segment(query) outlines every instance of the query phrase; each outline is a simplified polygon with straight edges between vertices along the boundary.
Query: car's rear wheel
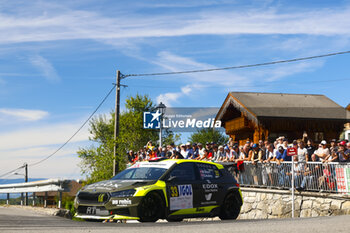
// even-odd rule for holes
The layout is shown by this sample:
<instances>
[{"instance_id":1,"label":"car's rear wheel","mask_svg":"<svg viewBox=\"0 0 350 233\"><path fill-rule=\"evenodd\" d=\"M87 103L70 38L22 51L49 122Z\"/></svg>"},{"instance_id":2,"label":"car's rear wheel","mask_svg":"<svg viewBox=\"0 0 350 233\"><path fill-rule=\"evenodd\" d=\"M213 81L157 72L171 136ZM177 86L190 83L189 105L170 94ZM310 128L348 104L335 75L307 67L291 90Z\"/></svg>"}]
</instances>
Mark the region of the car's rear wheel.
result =
<instances>
[{"instance_id":1,"label":"car's rear wheel","mask_svg":"<svg viewBox=\"0 0 350 233\"><path fill-rule=\"evenodd\" d=\"M239 193L240 192L231 192L227 194L221 207L221 212L219 216L221 220L235 219L237 218L240 212L241 206L242 204L241 197Z\"/></svg>"},{"instance_id":2,"label":"car's rear wheel","mask_svg":"<svg viewBox=\"0 0 350 233\"><path fill-rule=\"evenodd\" d=\"M154 192L150 192L152 193L147 194L141 201L138 207L139 219L140 222L155 222L161 217L164 210L164 203L161 197L158 193Z\"/></svg>"}]
</instances>

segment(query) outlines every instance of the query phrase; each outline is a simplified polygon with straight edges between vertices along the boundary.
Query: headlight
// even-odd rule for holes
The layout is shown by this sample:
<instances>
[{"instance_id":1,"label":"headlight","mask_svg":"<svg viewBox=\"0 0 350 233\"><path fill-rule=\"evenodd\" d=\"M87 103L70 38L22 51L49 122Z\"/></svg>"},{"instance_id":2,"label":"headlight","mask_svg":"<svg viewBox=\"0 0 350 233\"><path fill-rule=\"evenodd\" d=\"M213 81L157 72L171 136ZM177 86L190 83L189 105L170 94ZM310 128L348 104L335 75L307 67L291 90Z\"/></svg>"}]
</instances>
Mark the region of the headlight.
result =
<instances>
[{"instance_id":1,"label":"headlight","mask_svg":"<svg viewBox=\"0 0 350 233\"><path fill-rule=\"evenodd\" d=\"M125 190L116 192L112 192L111 195L111 197L128 197L133 196L136 191L135 189L128 189L130 190Z\"/></svg>"}]
</instances>

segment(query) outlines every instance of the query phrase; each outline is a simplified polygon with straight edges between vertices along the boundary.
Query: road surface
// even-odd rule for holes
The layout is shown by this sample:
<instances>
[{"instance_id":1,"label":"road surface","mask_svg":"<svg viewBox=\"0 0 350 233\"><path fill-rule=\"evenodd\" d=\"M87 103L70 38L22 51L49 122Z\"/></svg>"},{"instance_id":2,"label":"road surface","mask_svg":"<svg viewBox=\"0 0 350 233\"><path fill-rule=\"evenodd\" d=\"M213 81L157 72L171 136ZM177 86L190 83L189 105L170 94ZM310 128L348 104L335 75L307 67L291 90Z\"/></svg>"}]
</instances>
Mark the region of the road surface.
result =
<instances>
[{"instance_id":1,"label":"road surface","mask_svg":"<svg viewBox=\"0 0 350 233\"><path fill-rule=\"evenodd\" d=\"M101 232L105 233L114 232L124 232L128 233L139 232L146 233L150 232L155 233L165 232L169 233L198 232L204 233L209 232L218 232L222 233L229 232L256 232L267 233L276 232L281 233L294 232L303 233L310 232L314 233L325 232L332 233L337 232L349 232L350 226L350 216L341 216L295 219L246 220L228 221L208 221L184 222L170 223L166 222L150 223L110 223L88 222L82 222L74 221L55 216L51 216L29 210L12 207L0 207L0 232L60 232L72 233L89 232Z\"/></svg>"}]
</instances>

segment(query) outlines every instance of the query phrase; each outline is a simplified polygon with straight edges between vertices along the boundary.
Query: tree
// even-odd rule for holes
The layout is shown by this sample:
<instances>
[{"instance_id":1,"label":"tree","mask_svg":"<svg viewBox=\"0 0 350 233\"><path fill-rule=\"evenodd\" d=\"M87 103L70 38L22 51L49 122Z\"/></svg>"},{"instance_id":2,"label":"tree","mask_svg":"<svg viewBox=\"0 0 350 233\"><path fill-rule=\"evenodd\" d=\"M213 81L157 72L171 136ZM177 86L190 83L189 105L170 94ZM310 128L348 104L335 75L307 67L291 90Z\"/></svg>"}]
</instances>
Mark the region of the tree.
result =
<instances>
[{"instance_id":1,"label":"tree","mask_svg":"<svg viewBox=\"0 0 350 233\"><path fill-rule=\"evenodd\" d=\"M215 142L220 145L226 144L228 141L228 136L225 135L220 132L219 131L212 128L204 128L202 129L197 131L197 132L190 135L189 139L191 143L202 143L203 145L207 142Z\"/></svg>"},{"instance_id":2,"label":"tree","mask_svg":"<svg viewBox=\"0 0 350 233\"><path fill-rule=\"evenodd\" d=\"M90 122L90 131L91 135L90 141L95 142L90 147L78 149L78 155L81 160L80 166L81 168L82 174L87 176L87 183L93 183L101 180L110 179L113 174L114 142L116 142L118 146L116 159L119 165L119 171L125 169L126 161L126 155L128 150L137 151L145 146L149 140L157 141L159 136L159 131L157 130L143 129L143 111L150 111L155 108L152 100L147 96L136 95L135 97L130 97L127 99L125 104L126 110L120 114L120 118L119 137L114 141L114 112L112 112L108 115L103 115L93 118ZM165 140L171 141L179 137L171 132L169 132L164 135Z\"/></svg>"}]
</instances>

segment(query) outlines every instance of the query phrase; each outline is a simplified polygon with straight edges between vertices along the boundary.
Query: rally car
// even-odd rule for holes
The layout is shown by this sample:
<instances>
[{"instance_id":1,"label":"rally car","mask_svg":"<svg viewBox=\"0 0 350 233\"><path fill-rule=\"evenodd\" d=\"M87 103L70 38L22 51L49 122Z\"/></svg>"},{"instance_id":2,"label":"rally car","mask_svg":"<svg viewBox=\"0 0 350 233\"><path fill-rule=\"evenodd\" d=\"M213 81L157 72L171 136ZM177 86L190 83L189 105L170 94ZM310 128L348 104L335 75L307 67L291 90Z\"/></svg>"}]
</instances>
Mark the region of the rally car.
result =
<instances>
[{"instance_id":1,"label":"rally car","mask_svg":"<svg viewBox=\"0 0 350 233\"><path fill-rule=\"evenodd\" d=\"M140 162L124 170L109 180L100 182L86 186L78 192L75 200L76 218L101 220L108 219L134 219L143 222L154 222L160 219L166 219L169 221L181 221L185 218L202 217L211 217L218 216L222 219L236 219L239 215L242 204L243 204L242 195L238 184L232 175L221 165L216 163L192 160L163 160L159 161Z\"/></svg>"}]
</instances>

